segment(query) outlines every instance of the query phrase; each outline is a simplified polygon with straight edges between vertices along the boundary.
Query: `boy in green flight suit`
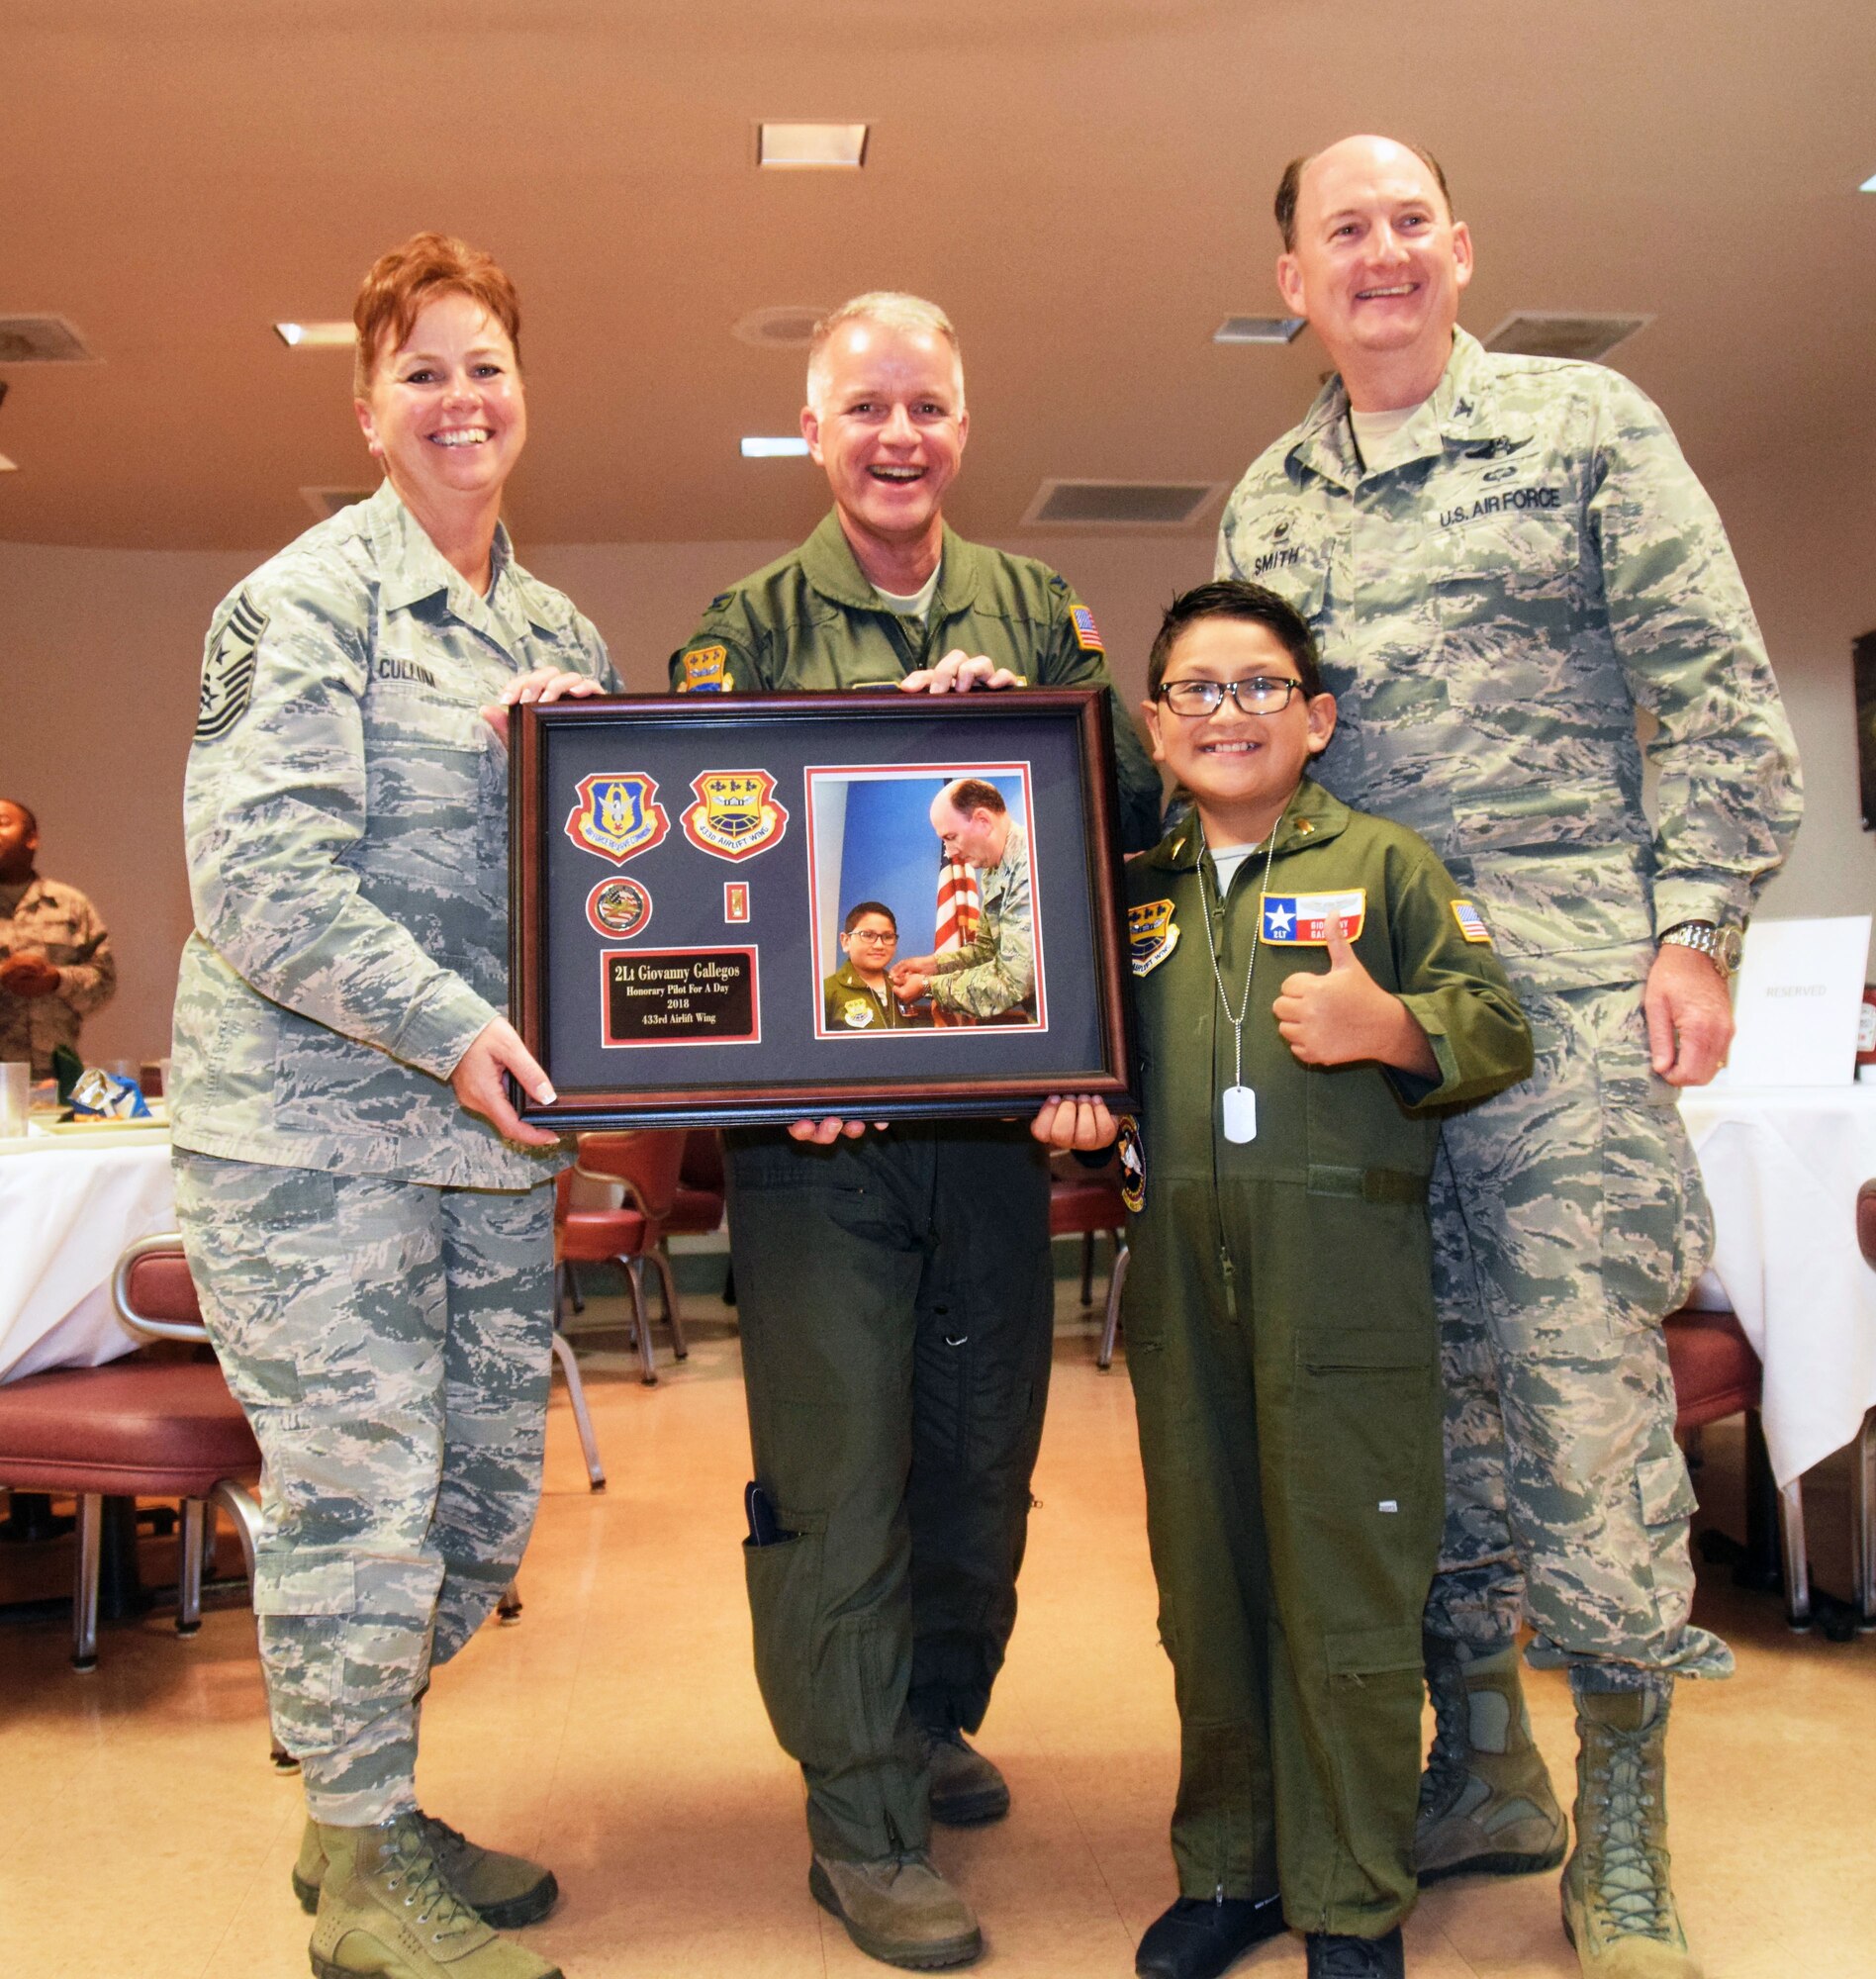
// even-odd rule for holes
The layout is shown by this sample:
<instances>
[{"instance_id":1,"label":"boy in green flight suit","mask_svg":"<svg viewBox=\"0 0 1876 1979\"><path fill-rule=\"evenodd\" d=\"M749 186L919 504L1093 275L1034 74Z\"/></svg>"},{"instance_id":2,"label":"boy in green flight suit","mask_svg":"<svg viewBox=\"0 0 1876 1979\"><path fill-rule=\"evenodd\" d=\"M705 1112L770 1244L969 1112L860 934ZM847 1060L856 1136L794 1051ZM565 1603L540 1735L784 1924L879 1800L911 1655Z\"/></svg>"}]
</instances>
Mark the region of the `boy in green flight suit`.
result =
<instances>
[{"instance_id":1,"label":"boy in green flight suit","mask_svg":"<svg viewBox=\"0 0 1876 1979\"><path fill-rule=\"evenodd\" d=\"M839 942L844 961L823 983L823 1023L829 1031L909 1027L915 1021L901 1009L887 979L897 949L896 917L885 903L868 899L855 904L845 916Z\"/></svg>"},{"instance_id":2,"label":"boy in green flight suit","mask_svg":"<svg viewBox=\"0 0 1876 1979\"><path fill-rule=\"evenodd\" d=\"M1305 1932L1310 1979L1398 1979L1405 1971L1399 1925L1417 1892L1412 1855L1419 1760L1421 1613L1442 1535L1442 1408L1426 1199L1443 1108L1478 1099L1529 1074L1531 1038L1482 921L1422 838L1388 821L1350 809L1302 775L1336 725L1307 625L1281 598L1236 580L1189 591L1169 609L1150 661L1147 718L1156 757L1193 797L1193 813L1128 869L1129 928L1141 1040L1138 1118L1120 1121L1133 1261L1122 1310L1147 1482L1150 1541L1181 1722L1181 1776L1172 1835L1182 1895L1142 1938L1136 1969L1146 1979L1208 1979L1287 1924ZM1116 1130L1098 1103L1045 1105L1035 1131L1058 1145L1101 1146Z\"/></svg>"}]
</instances>

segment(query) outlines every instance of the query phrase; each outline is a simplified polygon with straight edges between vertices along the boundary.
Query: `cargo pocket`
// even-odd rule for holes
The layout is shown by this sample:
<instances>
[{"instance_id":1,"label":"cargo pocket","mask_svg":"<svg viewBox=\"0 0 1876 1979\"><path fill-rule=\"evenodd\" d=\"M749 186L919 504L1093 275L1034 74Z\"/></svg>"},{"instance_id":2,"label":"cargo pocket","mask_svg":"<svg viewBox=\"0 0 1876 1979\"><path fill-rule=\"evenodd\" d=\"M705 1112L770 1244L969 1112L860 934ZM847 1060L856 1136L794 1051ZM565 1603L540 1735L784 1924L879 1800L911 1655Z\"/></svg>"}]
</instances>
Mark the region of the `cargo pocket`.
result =
<instances>
[{"instance_id":1,"label":"cargo pocket","mask_svg":"<svg viewBox=\"0 0 1876 1979\"><path fill-rule=\"evenodd\" d=\"M262 1558L255 1563L253 1603L269 1684L270 1703L281 1724L299 1730L329 1713L339 1702L345 1687L345 1636L356 1609L357 1595L354 1562L347 1557L303 1561L290 1556L280 1559ZM303 1746L287 1741L296 1752Z\"/></svg>"},{"instance_id":2,"label":"cargo pocket","mask_svg":"<svg viewBox=\"0 0 1876 1979\"><path fill-rule=\"evenodd\" d=\"M1412 1873L1402 1860L1402 1838L1411 1833L1418 1787L1423 1674L1419 1617L1412 1622L1327 1635L1323 1639L1331 1732L1329 1746L1338 1827L1353 1859L1385 1891L1396 1878L1410 1891Z\"/></svg>"},{"instance_id":3,"label":"cargo pocket","mask_svg":"<svg viewBox=\"0 0 1876 1979\"><path fill-rule=\"evenodd\" d=\"M1691 1517L1697 1502L1684 1459L1677 1446L1664 1455L1640 1461L1635 1468L1642 1522L1649 1527L1664 1526L1674 1521Z\"/></svg>"},{"instance_id":4,"label":"cargo pocket","mask_svg":"<svg viewBox=\"0 0 1876 1979\"><path fill-rule=\"evenodd\" d=\"M743 1542L745 1573L752 1620L756 1673L760 1691L779 1743L793 1757L802 1764L814 1762L814 1675L826 1515L797 1512L777 1507L777 1523L789 1536L760 1547L748 1539Z\"/></svg>"}]
</instances>

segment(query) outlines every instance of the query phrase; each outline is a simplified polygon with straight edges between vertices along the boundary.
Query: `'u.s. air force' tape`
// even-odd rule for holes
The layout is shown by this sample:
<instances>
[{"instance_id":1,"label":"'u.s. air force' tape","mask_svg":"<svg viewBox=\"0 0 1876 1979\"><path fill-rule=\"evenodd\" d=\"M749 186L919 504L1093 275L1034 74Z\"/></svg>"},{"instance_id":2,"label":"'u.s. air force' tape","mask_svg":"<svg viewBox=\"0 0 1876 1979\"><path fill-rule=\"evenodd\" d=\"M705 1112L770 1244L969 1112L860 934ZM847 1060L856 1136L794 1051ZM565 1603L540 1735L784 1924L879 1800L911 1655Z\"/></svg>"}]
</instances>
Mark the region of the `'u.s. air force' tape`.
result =
<instances>
[{"instance_id":1,"label":"'u.s. air force' tape","mask_svg":"<svg viewBox=\"0 0 1876 1979\"><path fill-rule=\"evenodd\" d=\"M1335 935L1352 942L1360 936L1365 921L1365 889L1281 895L1266 893L1262 895L1261 910L1262 940L1272 945L1323 945Z\"/></svg>"}]
</instances>

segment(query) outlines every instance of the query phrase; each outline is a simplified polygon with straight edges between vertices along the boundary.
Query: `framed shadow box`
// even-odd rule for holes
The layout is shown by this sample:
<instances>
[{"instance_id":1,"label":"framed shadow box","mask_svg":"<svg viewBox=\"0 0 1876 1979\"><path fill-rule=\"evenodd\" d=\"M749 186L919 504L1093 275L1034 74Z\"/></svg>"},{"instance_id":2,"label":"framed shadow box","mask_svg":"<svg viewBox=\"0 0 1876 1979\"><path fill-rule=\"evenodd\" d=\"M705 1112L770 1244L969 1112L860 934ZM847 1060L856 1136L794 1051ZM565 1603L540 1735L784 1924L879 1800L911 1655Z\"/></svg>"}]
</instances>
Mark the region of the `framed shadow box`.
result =
<instances>
[{"instance_id":1,"label":"framed shadow box","mask_svg":"<svg viewBox=\"0 0 1876 1979\"><path fill-rule=\"evenodd\" d=\"M551 1106L515 1094L523 1119L565 1127L760 1123L833 1114L875 1120L1025 1113L1051 1092L1094 1092L1125 1106L1132 1060L1112 746L1104 692L1079 689L937 696L854 693L588 699L520 708L512 722L511 824L512 992L516 1025L557 1091ZM929 994L900 999L882 981L885 968L935 955L941 970ZM948 863L936 823L964 809L974 825L964 860Z\"/></svg>"}]
</instances>

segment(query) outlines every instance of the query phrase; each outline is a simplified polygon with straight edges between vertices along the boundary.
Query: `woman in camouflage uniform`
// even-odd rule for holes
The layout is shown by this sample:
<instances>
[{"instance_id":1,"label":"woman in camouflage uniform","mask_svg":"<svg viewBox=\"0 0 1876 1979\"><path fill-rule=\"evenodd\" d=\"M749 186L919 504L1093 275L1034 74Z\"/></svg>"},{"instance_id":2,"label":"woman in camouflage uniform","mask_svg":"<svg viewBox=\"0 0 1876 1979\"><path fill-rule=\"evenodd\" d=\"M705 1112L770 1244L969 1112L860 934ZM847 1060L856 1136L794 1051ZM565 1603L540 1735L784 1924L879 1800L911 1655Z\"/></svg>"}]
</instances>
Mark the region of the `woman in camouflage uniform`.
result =
<instances>
[{"instance_id":1,"label":"woman in camouflage uniform","mask_svg":"<svg viewBox=\"0 0 1876 1979\"><path fill-rule=\"evenodd\" d=\"M549 1368L554 1137L517 1120L501 1076L550 1097L546 1079L507 1021L507 707L617 687L601 639L563 597L520 570L498 517L503 487L526 436L515 289L488 255L422 234L374 265L357 300L356 414L386 478L377 495L310 530L236 588L212 621L184 800L195 927L184 954L176 1010L173 1117L179 1219L211 1334L267 1461L254 1597L274 1729L302 1764L310 1815L293 1884L316 1920L311 1962L323 1979L362 1972L418 1979L548 1979L554 1968L490 1928L534 1922L555 1901L554 1877L537 1864L479 1848L416 1808L417 1711L432 1665L453 1654L486 1617L518 1564L538 1500Z\"/></svg>"}]
</instances>

